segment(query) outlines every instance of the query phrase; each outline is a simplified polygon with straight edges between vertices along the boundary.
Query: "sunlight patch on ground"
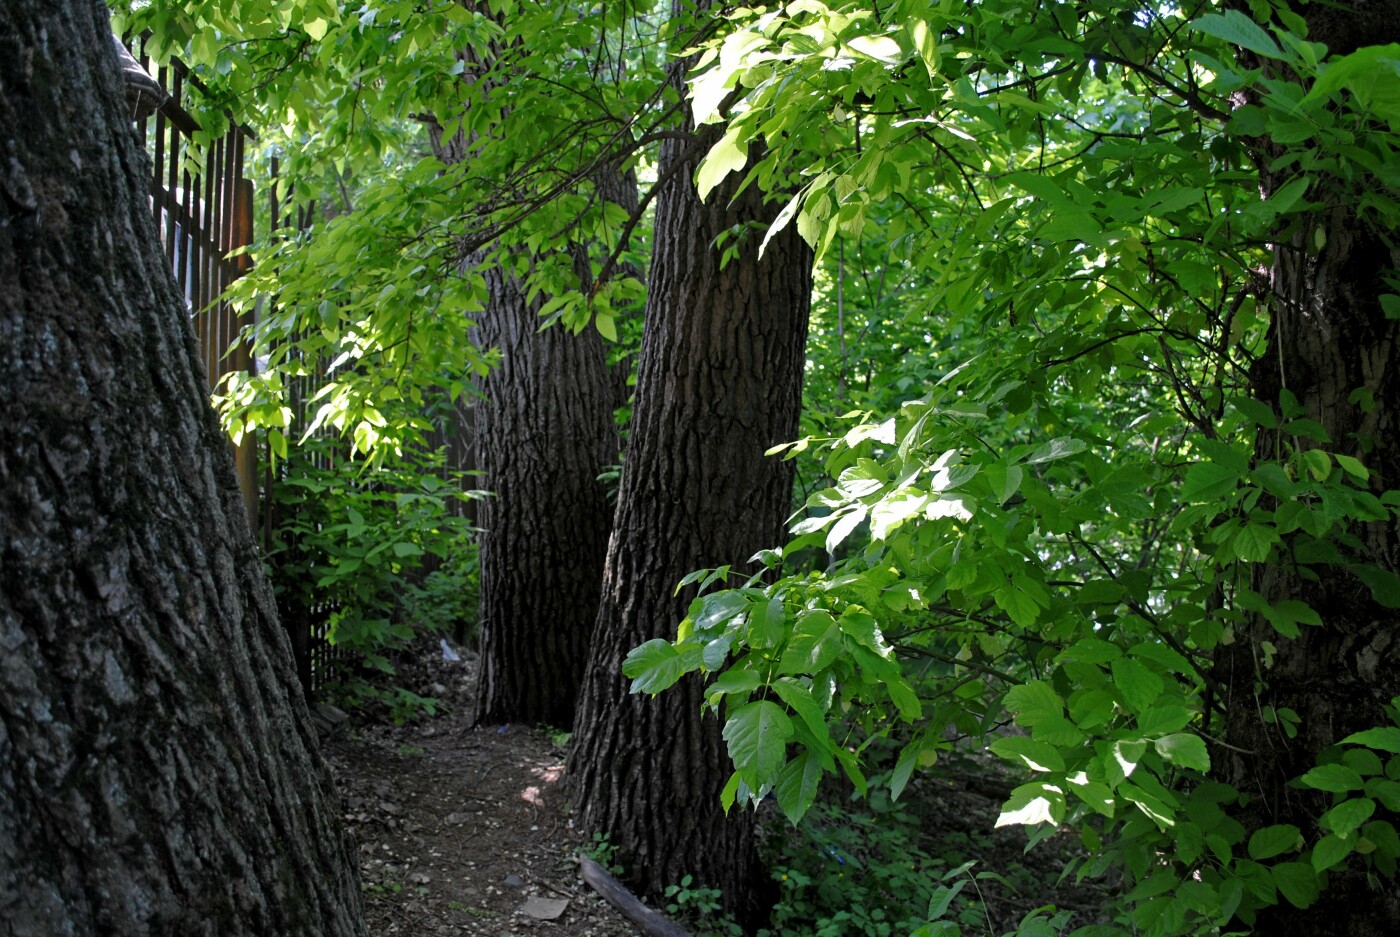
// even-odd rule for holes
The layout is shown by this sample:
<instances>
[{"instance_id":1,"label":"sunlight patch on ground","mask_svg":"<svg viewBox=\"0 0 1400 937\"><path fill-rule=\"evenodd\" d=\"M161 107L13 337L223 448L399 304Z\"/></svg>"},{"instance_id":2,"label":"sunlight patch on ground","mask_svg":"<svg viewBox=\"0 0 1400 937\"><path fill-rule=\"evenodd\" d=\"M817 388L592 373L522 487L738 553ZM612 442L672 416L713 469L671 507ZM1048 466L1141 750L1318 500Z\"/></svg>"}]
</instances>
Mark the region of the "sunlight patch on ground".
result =
<instances>
[{"instance_id":1,"label":"sunlight patch on ground","mask_svg":"<svg viewBox=\"0 0 1400 937\"><path fill-rule=\"evenodd\" d=\"M538 764L530 767L529 772L545 784L552 785L558 783L564 772L564 763L559 763ZM530 785L521 792L521 799L536 806L543 806L542 791L540 785Z\"/></svg>"}]
</instances>

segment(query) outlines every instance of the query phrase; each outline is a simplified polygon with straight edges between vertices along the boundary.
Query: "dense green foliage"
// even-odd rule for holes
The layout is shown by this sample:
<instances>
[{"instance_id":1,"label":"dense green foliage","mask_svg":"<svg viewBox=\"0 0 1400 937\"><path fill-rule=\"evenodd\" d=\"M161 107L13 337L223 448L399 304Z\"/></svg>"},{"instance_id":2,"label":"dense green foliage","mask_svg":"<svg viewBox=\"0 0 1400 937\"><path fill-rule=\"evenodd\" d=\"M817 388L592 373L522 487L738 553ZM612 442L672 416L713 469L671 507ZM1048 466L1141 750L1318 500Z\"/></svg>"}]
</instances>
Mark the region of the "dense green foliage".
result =
<instances>
[{"instance_id":1,"label":"dense green foliage","mask_svg":"<svg viewBox=\"0 0 1400 937\"><path fill-rule=\"evenodd\" d=\"M1258 719L1283 745L1299 734L1298 712L1263 701L1274 654L1324 619L1304 595L1265 595L1267 570L1284 568L1308 582L1347 575L1381 608L1400 608L1400 578L1356 533L1362 524L1395 526L1400 505L1365 433L1335 439L1293 392L1257 392L1279 304L1307 301L1270 292L1282 245L1316 259L1335 246L1334 215L1387 237L1400 227L1400 46L1373 46L1334 56L1285 3L1148 7L1120 1L795 3L732 10L696 40L704 53L685 102L664 89L666 36L643 3L582 9L504 0L481 4L377 2L353 10L320 0L168 0L130 11L128 22L204 66L214 89L258 112L266 149L301 202L337 206L308 231L268 239L240 297L279 297L249 341L270 367L224 388L231 432L264 431L279 458L326 426L383 467L416 449L432 402L467 396L495 359L468 340L485 287L462 261L508 265L547 300L545 319L635 344L636 324L619 318L643 288L620 271L644 267L649 223L598 197L595 169L649 170L647 153L678 106L725 129L697 175L703 193L734 172L787 202L773 230L794 224L819 253L804 436L773 451L800 460L801 515L751 579L724 567L689 577L701 590L676 638L636 648L624 666L638 692L660 693L687 673L704 672L735 764L726 806L773 797L806 837L823 776L899 798L914 775L953 753L984 747L1023 775L1000 822L1077 831L1087 853L1075 874L1124 877L1123 906L1083 935L1219 933L1282 901L1306 909L1346 870L1393 889L1400 848L1400 715L1321 750L1293 789L1331 794L1332 803L1308 824L1244 825L1250 795L1212 775L1226 739L1216 659L1257 619L1273 628L1245 682L1259 693ZM288 562L289 589L340 590L342 640L395 634L380 586L421 551L441 553L443 525L419 483L341 469L293 472L315 508L295 523L304 570ZM791 856L783 925L866 933L956 934L958 872L905 870L887 888L917 894L926 907L875 907L810 865L811 852ZM311 420L295 428L287 388L305 376L319 379ZM1397 272L1383 269L1385 315L1400 318ZM1376 387L1346 387L1349 405L1370 413ZM688 885L671 896L696 911L712 897ZM1063 916L1027 920L1024 934L1062 929ZM471 158L448 162L426 154L446 142ZM774 232L732 231L720 251Z\"/></svg>"},{"instance_id":2,"label":"dense green foliage","mask_svg":"<svg viewBox=\"0 0 1400 937\"><path fill-rule=\"evenodd\" d=\"M283 406L292 377L314 372L318 381L312 427L327 425L347 435L362 456L401 451L427 429L421 412L438 390L460 399L486 371L491 357L469 340L473 314L484 308L485 284L474 268L505 263L535 292L550 297L545 313L577 332L591 323L610 341L619 338L617 318L637 302L645 232L594 188L600 169L631 170L676 102L666 100L654 38L634 30L644 6L605 6L595 18L576 18L561 6L504 0L484 4L381 2L353 10L325 0L173 0L143 5L113 1L119 31L153 31L147 47L159 57L178 52L200 70L213 94L213 115L223 106L259 128L259 166L269 182L274 159L284 218L296 207L319 207L308 230L266 232L253 252L258 266L234 287L234 298L245 305L277 296L277 305L245 340L267 365L258 375L233 375L222 399L231 432L266 427L279 454L289 427ZM585 264L571 253L544 249L568 243L593 245ZM460 157L448 163L433 154L433 142Z\"/></svg>"},{"instance_id":3,"label":"dense green foliage","mask_svg":"<svg viewBox=\"0 0 1400 937\"><path fill-rule=\"evenodd\" d=\"M365 669L393 675L392 654L418 636L451 634L475 618L475 551L470 523L453 507L481 494L463 489L462 480L443 470L441 453L412 460L394 459L371 471L344 456L339 447L324 437L315 437L292 449L272 490L274 524L265 557L282 616L298 628L325 620L327 641L342 652L342 669L334 678L341 700L353 704L386 703L397 720L427 703L400 688L383 690L361 677Z\"/></svg>"},{"instance_id":4,"label":"dense green foliage","mask_svg":"<svg viewBox=\"0 0 1400 937\"><path fill-rule=\"evenodd\" d=\"M812 806L822 775L838 771L863 790L862 750L903 723L914 728L888 784L896 797L916 769L972 738L1030 774L1005 805L1000 823L1033 824L1039 837L1069 822L1092 853L1083 873L1120 869L1130 881L1122 924L1149 933L1205 933L1281 900L1308 907L1338 866L1357 862L1384 878L1396 873L1400 728L1382 725L1325 751L1298 784L1336 793L1316 839L1289 823L1247 832L1229 813L1247 794L1211 779L1210 746L1219 742L1211 657L1248 613L1265 616L1281 642L1323 622L1302 596L1270 602L1251 588L1251 566L1287 562L1314 577L1350 570L1384 607L1400 606L1393 572L1355 558L1354 522L1394 523L1400 496L1370 490L1366 438L1334 440L1292 398L1253 399L1248 371L1263 347L1269 300L1261 281L1272 238L1303 238L1320 252L1328 236L1311 211L1345 200L1369 226L1394 231L1400 48L1369 48L1332 61L1285 9L1255 5L1268 30L1236 11L1196 16L1111 3L839 6L803 1L775 11L739 11L691 87L696 116L728 127L699 175L702 188L734 170L765 187L801 186L775 227L793 222L828 261L847 241L877 252L923 313L923 357L893 366L907 403L863 392L844 426L788 450L821 449L829 486L813 493L788 545L763 557L775 572L696 599L677 639L636 648L625 667L640 692L659 692L690 670L711 673L710 702L723 711L735 772L725 796L732 802L773 795L794 822ZM1262 194L1246 142L1269 139L1283 187ZM1263 708L1259 717L1289 735L1297 714ZM1255 457L1257 429L1277 430L1278 450ZM816 548L832 559L824 570L792 565ZM1234 67L1230 43L1248 51L1258 68ZM868 275L856 284L865 310L877 304ZM692 576L702 587L729 577L724 569ZM763 159L749 166L751 141L764 143ZM1233 108L1227 96L1244 90L1252 103Z\"/></svg>"}]
</instances>

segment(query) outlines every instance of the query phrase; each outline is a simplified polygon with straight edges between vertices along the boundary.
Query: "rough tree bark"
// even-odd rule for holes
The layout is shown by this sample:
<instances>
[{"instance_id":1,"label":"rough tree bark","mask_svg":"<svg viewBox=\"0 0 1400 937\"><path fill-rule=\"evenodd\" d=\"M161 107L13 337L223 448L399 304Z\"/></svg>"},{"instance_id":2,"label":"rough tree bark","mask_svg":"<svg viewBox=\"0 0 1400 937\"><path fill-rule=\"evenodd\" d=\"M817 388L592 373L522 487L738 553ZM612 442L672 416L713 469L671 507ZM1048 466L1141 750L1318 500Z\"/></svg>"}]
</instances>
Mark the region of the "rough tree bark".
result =
<instances>
[{"instance_id":1,"label":"rough tree bark","mask_svg":"<svg viewBox=\"0 0 1400 937\"><path fill-rule=\"evenodd\" d=\"M561 326L539 331L539 301L529 302L516 277L497 266L484 270L490 293L486 310L478 316L477 344L502 351L501 364L488 375L477 413L477 454L491 497L480 505L480 676L475 715L483 723L523 722L570 726L596 614L612 510L598 476L617 456L617 439L612 420L613 403L601 338L591 329L575 336Z\"/></svg>"},{"instance_id":2,"label":"rough tree bark","mask_svg":"<svg viewBox=\"0 0 1400 937\"><path fill-rule=\"evenodd\" d=\"M662 146L652 262L634 413L605 573L603 596L568 764L575 801L586 828L608 834L637 888L653 896L686 875L723 890L728 907L749 916L763 884L754 871L752 816L738 811L726 820L718 797L730 773L718 719L701 717L700 682L689 679L654 700L632 696L619 665L628 650L654 637L672 637L694 591L672 596L677 582L692 569L730 564L740 569L755 552L780 540L791 497L791 464L764 457L766 448L796 436L810 295L811 254L792 228L772 238L761 262L757 255L762 231L778 212L754 186L737 196L734 177L700 203L692 178L699 158L715 140L710 127L695 142L670 138ZM732 229L743 238L740 251L723 269L715 238Z\"/></svg>"},{"instance_id":3,"label":"rough tree bark","mask_svg":"<svg viewBox=\"0 0 1400 937\"><path fill-rule=\"evenodd\" d=\"M321 759L239 494L226 441L215 423L184 302L156 243L145 187L146 161L128 122L106 11L92 0L7 0L0 8L0 393L0 763L0 929L12 937L90 934L150 935L363 935L355 849L343 834L329 774Z\"/></svg>"},{"instance_id":4,"label":"rough tree bark","mask_svg":"<svg viewBox=\"0 0 1400 937\"><path fill-rule=\"evenodd\" d=\"M1316 821L1331 805L1330 795L1288 786L1313 766L1318 753L1351 733L1388 723L1382 707L1400 693L1400 639L1395 610L1382 607L1348 564L1373 563L1391 572L1400 572L1400 527L1392 523L1353 524L1347 532L1357 539L1336 564L1311 566L1314 576L1285 560L1258 569L1251 587L1270 601L1297 599L1307 602L1322 617L1322 627L1304 627L1296 640L1281 639L1264 620L1250 621L1217 656L1215 673L1226 690L1227 740L1234 748L1216 750L1219 773L1251 798L1243 819L1249 829L1288 822L1299 827L1310 843L1322 835ZM1326 448L1360 458L1372 472L1371 487L1377 493L1400 485L1400 321L1386 318L1378 297L1389 290L1382 278L1400 268L1393 232L1375 231L1356 215L1355 195L1323 177L1309 197L1324 204L1277 247L1270 275L1270 344L1250 374L1256 399L1277 408L1282 390L1289 389L1332 439ZM1320 899L1304 911L1284 901L1258 916L1254 932L1261 935L1370 935L1392 932L1400 918L1400 892L1391 884L1371 882L1354 856L1344 869L1331 872ZM1360 46L1400 41L1400 2L1300 7L1309 20L1310 38L1327 44L1334 54L1347 54ZM1301 718L1296 739L1261 721L1259 712L1265 706L1293 709ZM1263 431L1257 449L1261 460L1275 459L1293 440ZM1266 169L1274 155L1265 147L1257 154L1266 193L1290 180ZM1368 389L1375 404L1367 411L1350 397L1357 388ZM1264 640L1277 646L1270 667L1263 668ZM1322 251L1312 249L1315 228L1326 234Z\"/></svg>"},{"instance_id":5,"label":"rough tree bark","mask_svg":"<svg viewBox=\"0 0 1400 937\"><path fill-rule=\"evenodd\" d=\"M473 716L478 723L526 722L568 727L572 722L598 603L612 509L598 476L617 459L618 440L613 418L615 403L602 337L591 328L575 336L560 326L540 331L539 311L548 297L527 298L527 290L512 272L473 255L463 266L481 269L489 291L485 309L477 316L473 339L482 349L498 349L502 360L486 378L475 414L476 465L485 472L481 486L493 494L478 507L480 576L479 627L480 673ZM477 93L490 95L509 80L510 49L497 47L487 56L466 48L458 54ZM434 152L446 164L469 160L478 141L461 132L444 141L440 127L432 124ZM598 185L600 197L636 203L635 181L611 172Z\"/></svg>"}]
</instances>

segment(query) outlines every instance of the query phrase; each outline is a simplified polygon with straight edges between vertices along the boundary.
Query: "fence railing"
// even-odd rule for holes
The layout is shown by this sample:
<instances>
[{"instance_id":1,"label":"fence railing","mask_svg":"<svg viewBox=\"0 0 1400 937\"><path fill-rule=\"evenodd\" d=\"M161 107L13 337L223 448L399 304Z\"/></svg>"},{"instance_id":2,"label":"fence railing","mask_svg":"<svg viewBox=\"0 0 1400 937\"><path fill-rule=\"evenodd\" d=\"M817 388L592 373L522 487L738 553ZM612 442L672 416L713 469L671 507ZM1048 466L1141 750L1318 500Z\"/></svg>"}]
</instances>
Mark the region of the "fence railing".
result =
<instances>
[{"instance_id":1,"label":"fence railing","mask_svg":"<svg viewBox=\"0 0 1400 937\"><path fill-rule=\"evenodd\" d=\"M140 36L124 44L144 73L128 75L128 94L146 94L145 103L159 102L158 107L143 106L133 117L152 162L151 207L163 248L190 312L211 390L229 373L255 368L244 343L236 342L241 330L253 324L254 312L240 314L221 297L229 285L251 269L251 258L241 251L254 241L255 188L245 174L248 147L256 138L251 128L233 123L219 138L196 145L203 129L187 107L190 91L201 95L209 92L181 61L172 58L167 65L153 66ZM304 604L284 597L278 612L290 639L298 678L308 698L316 697L345 651L327 640L330 619L337 608L325 603ZM235 452L238 480L252 529L259 532L266 552L284 507L274 497L283 480L271 459L263 459L265 474L260 479L256 437L249 433ZM267 220L271 231L295 237L309 226L315 206L301 205L277 188L277 160L272 159ZM445 419L430 441L448 449L448 471L474 466L469 409ZM289 400L296 426L307 426L307 406L316 388L317 363L311 362L310 375L291 381ZM471 505L454 505L454 513L470 515ZM327 454L322 468L329 468L335 456Z\"/></svg>"},{"instance_id":2,"label":"fence railing","mask_svg":"<svg viewBox=\"0 0 1400 937\"><path fill-rule=\"evenodd\" d=\"M237 251L252 244L254 232L254 186L244 173L247 146L255 137L249 128L232 123L224 134L201 148L193 142L202 129L186 107L190 87L202 92L204 88L178 59L153 69L140 36L130 41L133 56L169 95L152 115L137 120L138 130L152 159L151 208L165 251L191 314L211 389L229 372L250 370L252 363L242 345L233 344L241 329L252 322L252 312L240 315L221 297L227 287L251 268L251 258ZM236 448L235 458L240 488L252 528L258 529L257 454L251 439Z\"/></svg>"}]
</instances>

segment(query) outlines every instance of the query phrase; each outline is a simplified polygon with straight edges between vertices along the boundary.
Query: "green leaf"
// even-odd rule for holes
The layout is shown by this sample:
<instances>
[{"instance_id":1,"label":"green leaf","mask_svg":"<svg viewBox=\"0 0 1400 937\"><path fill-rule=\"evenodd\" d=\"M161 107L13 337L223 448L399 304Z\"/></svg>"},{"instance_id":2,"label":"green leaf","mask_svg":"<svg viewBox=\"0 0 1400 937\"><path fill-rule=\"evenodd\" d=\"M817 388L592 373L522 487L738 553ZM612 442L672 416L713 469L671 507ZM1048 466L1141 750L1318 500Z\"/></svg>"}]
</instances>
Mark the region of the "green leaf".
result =
<instances>
[{"instance_id":1,"label":"green leaf","mask_svg":"<svg viewBox=\"0 0 1400 937\"><path fill-rule=\"evenodd\" d=\"M1014 622L1023 627L1030 627L1034 625L1040 613L1040 607L1028 594L1013 586L1004 586L996 590L993 597L996 604L1006 612Z\"/></svg>"},{"instance_id":2,"label":"green leaf","mask_svg":"<svg viewBox=\"0 0 1400 937\"><path fill-rule=\"evenodd\" d=\"M925 19L913 19L908 24L908 28L916 49L924 63L929 77L933 78L937 73L939 60L938 43L938 36ZM930 919L937 916L930 914Z\"/></svg>"},{"instance_id":3,"label":"green leaf","mask_svg":"<svg viewBox=\"0 0 1400 937\"><path fill-rule=\"evenodd\" d=\"M854 644L848 649L862 670L867 671L866 678L882 685L902 718L910 723L922 717L922 704L893 655L888 656L872 651L861 644Z\"/></svg>"},{"instance_id":4,"label":"green leaf","mask_svg":"<svg viewBox=\"0 0 1400 937\"><path fill-rule=\"evenodd\" d=\"M1278 427L1278 419L1272 408L1260 401L1246 397L1233 397L1231 402L1245 417L1265 428L1270 429Z\"/></svg>"},{"instance_id":5,"label":"green leaf","mask_svg":"<svg viewBox=\"0 0 1400 937\"><path fill-rule=\"evenodd\" d=\"M772 683L772 689L799 717L807 727L815 739L830 743L829 727L825 717L825 710L812 693L810 688L790 678L782 678Z\"/></svg>"},{"instance_id":6,"label":"green leaf","mask_svg":"<svg viewBox=\"0 0 1400 937\"><path fill-rule=\"evenodd\" d=\"M1122 658L1112 661L1111 668L1115 683L1125 703L1132 712L1140 714L1147 711L1160 696L1165 686L1161 677L1142 663L1129 658Z\"/></svg>"},{"instance_id":7,"label":"green leaf","mask_svg":"<svg viewBox=\"0 0 1400 937\"><path fill-rule=\"evenodd\" d=\"M1018 491L1024 476L1024 469L1019 465L998 462L984 466L983 473L989 483L998 505L1003 505Z\"/></svg>"},{"instance_id":8,"label":"green leaf","mask_svg":"<svg viewBox=\"0 0 1400 937\"><path fill-rule=\"evenodd\" d=\"M1376 807L1375 802L1367 798L1354 798L1345 801L1329 810L1322 818L1321 825L1340 837L1348 837L1374 814Z\"/></svg>"},{"instance_id":9,"label":"green leaf","mask_svg":"<svg viewBox=\"0 0 1400 937\"><path fill-rule=\"evenodd\" d=\"M755 791L775 781L777 773L785 760L786 743L793 733L793 726L788 716L778 704L770 700L760 700L749 703L730 713L722 734L727 744L729 754L743 780Z\"/></svg>"},{"instance_id":10,"label":"green leaf","mask_svg":"<svg viewBox=\"0 0 1400 937\"><path fill-rule=\"evenodd\" d=\"M732 126L712 147L701 164L696 177L697 195L703 202L708 195L729 173L742 170L747 163L748 157L747 148L738 142L741 127Z\"/></svg>"},{"instance_id":11,"label":"green leaf","mask_svg":"<svg viewBox=\"0 0 1400 937\"><path fill-rule=\"evenodd\" d=\"M918 766L922 752L923 746L923 738L915 738L904 746L893 770L889 781L891 800L897 800L903 792L914 770Z\"/></svg>"},{"instance_id":12,"label":"green leaf","mask_svg":"<svg viewBox=\"0 0 1400 937\"><path fill-rule=\"evenodd\" d=\"M1107 663L1123 656L1123 651L1116 645L1097 637L1085 637L1077 641L1065 650L1061 655L1061 659L1091 664Z\"/></svg>"},{"instance_id":13,"label":"green leaf","mask_svg":"<svg viewBox=\"0 0 1400 937\"><path fill-rule=\"evenodd\" d=\"M1316 900L1320 892L1317 874L1310 865L1298 862L1289 862L1274 866L1271 875L1278 889L1290 903L1301 909L1311 906Z\"/></svg>"},{"instance_id":14,"label":"green leaf","mask_svg":"<svg viewBox=\"0 0 1400 937\"><path fill-rule=\"evenodd\" d=\"M1400 754L1400 727L1385 726L1366 730L1352 734L1341 740L1341 744L1361 745L1373 749Z\"/></svg>"},{"instance_id":15,"label":"green leaf","mask_svg":"<svg viewBox=\"0 0 1400 937\"><path fill-rule=\"evenodd\" d=\"M1212 462L1200 462L1194 464L1187 470L1181 492L1181 500L1189 502L1201 502L1218 500L1233 492L1242 474L1232 469Z\"/></svg>"},{"instance_id":16,"label":"green leaf","mask_svg":"<svg viewBox=\"0 0 1400 937\"><path fill-rule=\"evenodd\" d=\"M1327 452L1316 449L1303 450L1301 455L1306 467L1311 475L1318 481L1325 481L1331 473L1332 467L1331 458Z\"/></svg>"},{"instance_id":17,"label":"green leaf","mask_svg":"<svg viewBox=\"0 0 1400 937\"><path fill-rule=\"evenodd\" d=\"M1017 763L1034 771L1065 771L1065 762L1059 751L1051 745L1022 736L1008 736L996 740L989 747L992 752L1010 761Z\"/></svg>"},{"instance_id":18,"label":"green leaf","mask_svg":"<svg viewBox=\"0 0 1400 937\"><path fill-rule=\"evenodd\" d=\"M1400 44L1366 46L1341 58L1329 62L1306 96L1302 100L1301 104L1310 104L1344 87L1350 87L1362 81L1371 80L1383 67L1382 62L1400 60Z\"/></svg>"},{"instance_id":19,"label":"green leaf","mask_svg":"<svg viewBox=\"0 0 1400 937\"><path fill-rule=\"evenodd\" d=\"M759 247L759 258L762 259L765 251L771 239L787 227L796 215L808 191L805 187L797 192L769 226ZM769 450L766 454L773 454L773 450Z\"/></svg>"},{"instance_id":20,"label":"green leaf","mask_svg":"<svg viewBox=\"0 0 1400 937\"><path fill-rule=\"evenodd\" d=\"M886 540L890 533L899 527L906 521L921 514L929 501L929 494L912 490L904 490L882 499L874 505L870 512L870 530L872 539L877 541Z\"/></svg>"},{"instance_id":21,"label":"green leaf","mask_svg":"<svg viewBox=\"0 0 1400 937\"><path fill-rule=\"evenodd\" d=\"M1034 680L1021 685L1013 687L1007 692L1004 704L1008 710L1015 714L1017 724L1027 727L1032 727L1050 718L1063 716L1064 707L1063 701L1050 685L1044 681Z\"/></svg>"},{"instance_id":22,"label":"green leaf","mask_svg":"<svg viewBox=\"0 0 1400 937\"><path fill-rule=\"evenodd\" d=\"M622 670L624 675L632 679L630 693L646 693L654 695L676 683L685 673L698 667L701 648L690 647L684 655L665 639L652 639L629 652L623 663Z\"/></svg>"},{"instance_id":23,"label":"green leaf","mask_svg":"<svg viewBox=\"0 0 1400 937\"><path fill-rule=\"evenodd\" d=\"M1087 443L1073 437L1057 437L1035 449L1024 461L1028 464L1037 464L1056 460L1074 455L1087 449Z\"/></svg>"},{"instance_id":24,"label":"green leaf","mask_svg":"<svg viewBox=\"0 0 1400 937\"><path fill-rule=\"evenodd\" d=\"M1300 782L1315 789L1338 793L1362 789L1364 782L1358 772L1348 766L1339 764L1315 766L1300 778Z\"/></svg>"},{"instance_id":25,"label":"green leaf","mask_svg":"<svg viewBox=\"0 0 1400 937\"><path fill-rule=\"evenodd\" d=\"M1198 736L1188 733L1176 733L1158 739L1153 743L1157 751L1168 762L1205 773L1210 770L1210 760L1204 741Z\"/></svg>"},{"instance_id":26,"label":"green leaf","mask_svg":"<svg viewBox=\"0 0 1400 937\"><path fill-rule=\"evenodd\" d=\"M815 610L799 616L794 626L793 631L779 664L779 674L805 673L814 674L828 667L840 655L842 648L842 635L839 625L830 613L824 610Z\"/></svg>"},{"instance_id":27,"label":"green leaf","mask_svg":"<svg viewBox=\"0 0 1400 937\"><path fill-rule=\"evenodd\" d=\"M736 798L741 779L739 772L735 771L729 778L721 792L720 798L723 811L727 815L732 807Z\"/></svg>"},{"instance_id":28,"label":"green leaf","mask_svg":"<svg viewBox=\"0 0 1400 937\"><path fill-rule=\"evenodd\" d=\"M1091 690L1079 692L1071 696L1069 701L1070 717L1082 729L1088 729L1108 723L1113 716L1115 705L1114 695L1105 690Z\"/></svg>"},{"instance_id":29,"label":"green leaf","mask_svg":"<svg viewBox=\"0 0 1400 937\"><path fill-rule=\"evenodd\" d=\"M1116 807L1116 801L1110 788L1101 782L1090 781L1084 772L1078 772L1068 778L1071 787L1077 796L1094 810L1104 816L1113 818Z\"/></svg>"},{"instance_id":30,"label":"green leaf","mask_svg":"<svg viewBox=\"0 0 1400 937\"><path fill-rule=\"evenodd\" d=\"M1174 733L1189 725L1194 717L1190 710L1178 703L1166 703L1166 706L1155 706L1138 716L1138 732L1148 738Z\"/></svg>"},{"instance_id":31,"label":"green leaf","mask_svg":"<svg viewBox=\"0 0 1400 937\"><path fill-rule=\"evenodd\" d=\"M774 787L779 806L791 824L796 825L808 811L814 802L823 772L817 760L804 751L783 765Z\"/></svg>"},{"instance_id":32,"label":"green leaf","mask_svg":"<svg viewBox=\"0 0 1400 937\"><path fill-rule=\"evenodd\" d=\"M1162 829L1167 829L1175 824L1175 810L1163 797L1171 797L1165 790L1161 790L1159 785L1160 794L1155 794L1131 782L1123 781L1118 785L1118 794L1132 802ZM1145 772L1136 776L1145 780L1150 782L1150 776L1144 778Z\"/></svg>"},{"instance_id":33,"label":"green leaf","mask_svg":"<svg viewBox=\"0 0 1400 937\"><path fill-rule=\"evenodd\" d=\"M598 313L594 319L594 323L597 330L604 339L609 342L617 343L619 339L614 316Z\"/></svg>"},{"instance_id":34,"label":"green leaf","mask_svg":"<svg viewBox=\"0 0 1400 937\"><path fill-rule=\"evenodd\" d=\"M732 668L724 673L706 688L706 697L714 703L721 695L740 695L748 693L757 688L761 682L761 676L757 671L741 668Z\"/></svg>"},{"instance_id":35,"label":"green leaf","mask_svg":"<svg viewBox=\"0 0 1400 937\"><path fill-rule=\"evenodd\" d=\"M1192 21L1190 25L1192 29L1234 44L1268 58L1278 59L1285 58L1284 54L1272 38L1255 22L1237 10L1229 10L1222 14L1209 14Z\"/></svg>"},{"instance_id":36,"label":"green leaf","mask_svg":"<svg viewBox=\"0 0 1400 937\"><path fill-rule=\"evenodd\" d=\"M1339 454L1334 454L1337 463L1345 472L1359 482L1364 483L1368 481L1370 476L1369 470L1358 460L1350 456Z\"/></svg>"},{"instance_id":37,"label":"green leaf","mask_svg":"<svg viewBox=\"0 0 1400 937\"><path fill-rule=\"evenodd\" d=\"M849 40L848 45L851 49L859 54L886 64L896 64L904 57L899 44L896 40L886 36L858 36Z\"/></svg>"},{"instance_id":38,"label":"green leaf","mask_svg":"<svg viewBox=\"0 0 1400 937\"><path fill-rule=\"evenodd\" d=\"M828 532L825 543L825 547L828 553L834 553L840 544L866 519L867 509L863 504L852 510L838 516Z\"/></svg>"},{"instance_id":39,"label":"green leaf","mask_svg":"<svg viewBox=\"0 0 1400 937\"><path fill-rule=\"evenodd\" d=\"M1328 835L1319 840L1312 849L1311 864L1314 870L1320 873L1334 866L1352 852L1354 844L1335 835Z\"/></svg>"},{"instance_id":40,"label":"green leaf","mask_svg":"<svg viewBox=\"0 0 1400 937\"><path fill-rule=\"evenodd\" d=\"M1249 522L1240 528L1231 541L1231 545L1237 557L1247 562L1264 562L1271 556L1273 546L1280 542L1280 537L1273 525Z\"/></svg>"},{"instance_id":41,"label":"green leaf","mask_svg":"<svg viewBox=\"0 0 1400 937\"><path fill-rule=\"evenodd\" d=\"M1387 608L1395 609L1400 607L1400 578L1392 572L1374 564L1361 564L1352 568L1354 573L1370 590L1375 601Z\"/></svg>"},{"instance_id":42,"label":"green leaf","mask_svg":"<svg viewBox=\"0 0 1400 937\"><path fill-rule=\"evenodd\" d=\"M1003 806L994 826L1019 825L1034 825L1042 823L1058 824L1063 820L1066 808L1066 801L1063 793L1057 786L1044 782L1037 782L1017 787Z\"/></svg>"},{"instance_id":43,"label":"green leaf","mask_svg":"<svg viewBox=\"0 0 1400 937\"><path fill-rule=\"evenodd\" d=\"M1262 828L1251 835L1248 845L1248 852L1251 858L1260 861L1274 857L1284 853L1297 850L1302 844L1301 832L1298 827L1288 824L1282 824Z\"/></svg>"}]
</instances>

